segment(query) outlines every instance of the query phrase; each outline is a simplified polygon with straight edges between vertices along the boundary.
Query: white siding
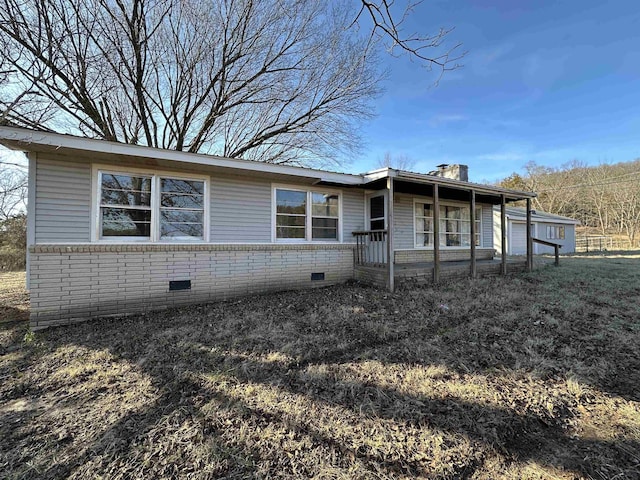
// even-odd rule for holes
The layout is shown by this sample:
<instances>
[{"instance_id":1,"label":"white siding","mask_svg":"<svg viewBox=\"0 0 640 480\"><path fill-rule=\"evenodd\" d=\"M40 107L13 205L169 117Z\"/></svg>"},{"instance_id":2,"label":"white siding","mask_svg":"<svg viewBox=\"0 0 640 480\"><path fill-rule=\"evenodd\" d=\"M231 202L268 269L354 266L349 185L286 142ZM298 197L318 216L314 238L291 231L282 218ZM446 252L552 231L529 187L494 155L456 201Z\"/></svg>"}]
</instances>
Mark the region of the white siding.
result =
<instances>
[{"instance_id":1,"label":"white siding","mask_svg":"<svg viewBox=\"0 0 640 480\"><path fill-rule=\"evenodd\" d=\"M46 159L39 157L36 164L36 180L35 237L36 243L79 242L86 242L90 240L91 168L89 164Z\"/></svg>"},{"instance_id":2,"label":"white siding","mask_svg":"<svg viewBox=\"0 0 640 480\"><path fill-rule=\"evenodd\" d=\"M352 233L353 231L364 230L364 208L365 206L364 191L359 189L350 189L344 190L342 199L343 205L343 241L347 243L352 243L355 241Z\"/></svg>"},{"instance_id":3,"label":"white siding","mask_svg":"<svg viewBox=\"0 0 640 480\"><path fill-rule=\"evenodd\" d=\"M414 224L413 197L405 195L396 195L394 206L394 249L412 249L415 247L414 232ZM428 199L425 197L420 197L423 202Z\"/></svg>"},{"instance_id":4,"label":"white siding","mask_svg":"<svg viewBox=\"0 0 640 480\"><path fill-rule=\"evenodd\" d=\"M266 243L271 242L271 182L250 179L245 177L226 177L212 176L210 190L211 194L210 215L210 241L214 243Z\"/></svg>"},{"instance_id":5,"label":"white siding","mask_svg":"<svg viewBox=\"0 0 640 480\"><path fill-rule=\"evenodd\" d=\"M414 198L419 201L433 202L430 197L415 197L407 195L396 195L394 207L395 222L394 229L395 249L415 249L414 228L414 213L413 206ZM482 231L482 248L493 248L492 205L478 204L482 209L481 225Z\"/></svg>"},{"instance_id":6,"label":"white siding","mask_svg":"<svg viewBox=\"0 0 640 480\"><path fill-rule=\"evenodd\" d=\"M38 158L36 165L35 237L36 243L91 242L91 205L92 177L91 164L55 159ZM210 181L210 242L215 243L270 243L272 238L272 181L238 176L213 174ZM343 205L343 240L349 243L353 242L352 231L364 229L364 192L359 189L343 189L342 193ZM136 165L131 167L144 168Z\"/></svg>"},{"instance_id":7,"label":"white siding","mask_svg":"<svg viewBox=\"0 0 640 480\"><path fill-rule=\"evenodd\" d=\"M569 224L547 223L537 223L536 238L563 245L559 252L562 254L571 253L575 252L575 225ZM551 239L547 238L547 226L565 227L565 239ZM552 247L534 243L536 253L542 254L543 253L547 254L554 253L554 248Z\"/></svg>"},{"instance_id":8,"label":"white siding","mask_svg":"<svg viewBox=\"0 0 640 480\"><path fill-rule=\"evenodd\" d=\"M482 227L482 248L494 248L493 239L493 214L492 205L483 204L479 206L481 206L482 210L481 229Z\"/></svg>"}]
</instances>

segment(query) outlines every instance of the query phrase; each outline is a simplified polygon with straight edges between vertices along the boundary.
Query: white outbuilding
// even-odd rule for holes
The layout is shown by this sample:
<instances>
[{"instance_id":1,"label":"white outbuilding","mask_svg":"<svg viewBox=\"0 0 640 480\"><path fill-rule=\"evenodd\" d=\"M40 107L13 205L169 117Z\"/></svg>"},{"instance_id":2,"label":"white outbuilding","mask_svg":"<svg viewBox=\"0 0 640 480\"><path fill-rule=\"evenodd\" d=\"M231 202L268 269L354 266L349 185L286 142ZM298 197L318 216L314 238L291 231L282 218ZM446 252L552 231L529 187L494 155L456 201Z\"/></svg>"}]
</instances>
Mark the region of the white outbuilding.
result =
<instances>
[{"instance_id":1,"label":"white outbuilding","mask_svg":"<svg viewBox=\"0 0 640 480\"><path fill-rule=\"evenodd\" d=\"M561 245L561 253L575 253L576 236L575 227L581 223L576 219L540 211L532 210L531 215L532 237ZM507 229L506 234L508 255L525 255L527 246L526 235L526 208L507 206L506 211ZM500 207L494 207L493 215L494 229L494 246L498 252L502 250L500 228ZM554 253L553 247L533 242L533 254L541 254Z\"/></svg>"}]
</instances>

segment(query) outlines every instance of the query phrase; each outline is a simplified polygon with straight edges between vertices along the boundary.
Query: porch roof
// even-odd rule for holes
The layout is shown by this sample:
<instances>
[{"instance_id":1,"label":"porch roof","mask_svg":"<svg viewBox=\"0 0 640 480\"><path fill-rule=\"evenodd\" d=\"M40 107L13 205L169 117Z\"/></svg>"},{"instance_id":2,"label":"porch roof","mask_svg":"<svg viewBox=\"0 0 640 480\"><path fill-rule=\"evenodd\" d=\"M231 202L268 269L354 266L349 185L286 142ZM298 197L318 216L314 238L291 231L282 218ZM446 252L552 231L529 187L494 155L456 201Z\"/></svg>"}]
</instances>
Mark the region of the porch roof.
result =
<instances>
[{"instance_id":1,"label":"porch roof","mask_svg":"<svg viewBox=\"0 0 640 480\"><path fill-rule=\"evenodd\" d=\"M389 168L385 168L363 174L365 181L364 187L373 190L386 189L387 178L394 177L394 190L399 193L404 193L433 197L433 186L438 185L440 198L452 200L467 201L471 190L475 191L477 202L500 205L503 194L507 203L536 197L535 193L508 189L470 182L468 182L425 174Z\"/></svg>"}]
</instances>

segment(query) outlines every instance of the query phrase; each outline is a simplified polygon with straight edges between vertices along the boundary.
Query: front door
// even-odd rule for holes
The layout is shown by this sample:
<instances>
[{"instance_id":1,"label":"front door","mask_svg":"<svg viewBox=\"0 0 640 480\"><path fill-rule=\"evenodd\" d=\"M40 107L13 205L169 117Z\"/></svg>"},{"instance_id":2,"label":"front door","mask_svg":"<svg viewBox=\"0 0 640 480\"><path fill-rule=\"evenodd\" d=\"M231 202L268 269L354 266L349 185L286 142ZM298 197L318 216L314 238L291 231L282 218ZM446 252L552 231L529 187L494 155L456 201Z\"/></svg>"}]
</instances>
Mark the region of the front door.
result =
<instances>
[{"instance_id":1,"label":"front door","mask_svg":"<svg viewBox=\"0 0 640 480\"><path fill-rule=\"evenodd\" d=\"M368 227L370 232L367 243L367 254L369 262L374 263L386 263L387 249L386 247L387 235L382 232L386 228L387 222L386 211L387 213L386 198L384 194L376 194L369 197L368 202Z\"/></svg>"}]
</instances>

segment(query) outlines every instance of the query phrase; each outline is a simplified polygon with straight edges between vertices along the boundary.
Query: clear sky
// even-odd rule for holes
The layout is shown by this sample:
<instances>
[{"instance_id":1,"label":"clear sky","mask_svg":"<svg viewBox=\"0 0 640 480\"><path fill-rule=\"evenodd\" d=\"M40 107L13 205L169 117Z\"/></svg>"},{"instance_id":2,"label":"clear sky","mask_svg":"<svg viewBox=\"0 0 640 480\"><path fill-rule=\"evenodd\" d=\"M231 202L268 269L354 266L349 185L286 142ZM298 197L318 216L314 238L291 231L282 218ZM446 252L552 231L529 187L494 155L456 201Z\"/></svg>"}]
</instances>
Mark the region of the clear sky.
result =
<instances>
[{"instance_id":1,"label":"clear sky","mask_svg":"<svg viewBox=\"0 0 640 480\"><path fill-rule=\"evenodd\" d=\"M386 92L377 102L378 117L364 127L365 150L348 168L352 173L373 169L385 152L407 155L416 161L414 170L425 172L442 163L467 163L471 181L494 181L522 168L530 160L553 167L575 159L592 164L629 161L640 157L640 0L611 0L607 2L591 0L477 0L435 1L425 0L413 13L405 30L434 32L440 26L454 26L449 42L462 42L467 53L461 69L445 74L438 86L433 87L434 76L406 58L382 57L389 71Z\"/></svg>"}]
</instances>

